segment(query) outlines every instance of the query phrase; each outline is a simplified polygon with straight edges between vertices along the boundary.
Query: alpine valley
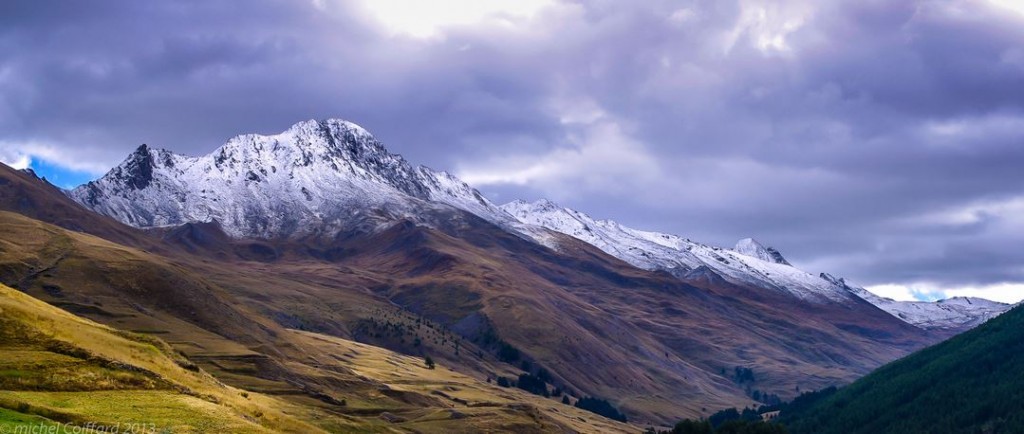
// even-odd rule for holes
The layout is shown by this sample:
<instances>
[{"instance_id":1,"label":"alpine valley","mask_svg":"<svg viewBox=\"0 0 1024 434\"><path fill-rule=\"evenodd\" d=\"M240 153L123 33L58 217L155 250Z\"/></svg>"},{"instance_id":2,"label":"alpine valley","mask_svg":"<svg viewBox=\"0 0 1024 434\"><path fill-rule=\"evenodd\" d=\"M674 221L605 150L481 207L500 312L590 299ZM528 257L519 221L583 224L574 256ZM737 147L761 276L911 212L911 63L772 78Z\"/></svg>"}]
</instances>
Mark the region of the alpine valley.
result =
<instances>
[{"instance_id":1,"label":"alpine valley","mask_svg":"<svg viewBox=\"0 0 1024 434\"><path fill-rule=\"evenodd\" d=\"M102 397L134 403L139 418L152 420L171 401L188 415L159 421L174 432L497 432L633 432L709 415L724 408L778 403L808 391L848 384L887 363L982 324L1012 306L975 298L909 303L882 298L831 274L813 274L793 267L779 251L747 237L731 248L710 246L678 236L634 229L544 200L496 205L454 175L412 165L354 123L332 119L300 122L278 135L240 135L203 157L185 156L143 145L100 179L66 192L29 172L0 166L0 284L0 326L0 350L20 356L0 360L0 396L0 419L18 417L43 423L123 422L98 404ZM54 385L53 374L70 380Z\"/></svg>"}]
</instances>

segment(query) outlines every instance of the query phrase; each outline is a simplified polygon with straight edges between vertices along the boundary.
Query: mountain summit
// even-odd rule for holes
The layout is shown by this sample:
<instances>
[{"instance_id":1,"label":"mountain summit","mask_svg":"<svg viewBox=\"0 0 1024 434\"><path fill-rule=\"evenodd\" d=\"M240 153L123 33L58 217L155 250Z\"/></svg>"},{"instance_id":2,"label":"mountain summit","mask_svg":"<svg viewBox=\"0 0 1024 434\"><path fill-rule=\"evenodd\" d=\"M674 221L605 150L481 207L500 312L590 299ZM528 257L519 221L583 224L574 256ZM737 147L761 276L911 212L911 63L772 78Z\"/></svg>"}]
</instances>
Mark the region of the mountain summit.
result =
<instances>
[{"instance_id":1,"label":"mountain summit","mask_svg":"<svg viewBox=\"0 0 1024 434\"><path fill-rule=\"evenodd\" d=\"M764 261L787 265L790 265L778 250L772 247L765 247L757 241L752 238L746 238L739 241L734 248L736 252L760 259Z\"/></svg>"},{"instance_id":2,"label":"mountain summit","mask_svg":"<svg viewBox=\"0 0 1024 434\"><path fill-rule=\"evenodd\" d=\"M276 135L239 135L205 157L190 157L142 145L123 162L98 180L79 187L69 193L75 200L97 211L137 227L173 226L191 222L217 221L229 235L236 237L279 238L305 235L316 231L328 236L348 225L387 218L417 218L424 208L436 208L443 204L466 210L494 221L511 220L476 190L446 172L437 172L423 166L414 167L399 155L393 154L363 128L347 120L303 121ZM382 211L384 215L363 215L361 211L371 208Z\"/></svg>"}]
</instances>

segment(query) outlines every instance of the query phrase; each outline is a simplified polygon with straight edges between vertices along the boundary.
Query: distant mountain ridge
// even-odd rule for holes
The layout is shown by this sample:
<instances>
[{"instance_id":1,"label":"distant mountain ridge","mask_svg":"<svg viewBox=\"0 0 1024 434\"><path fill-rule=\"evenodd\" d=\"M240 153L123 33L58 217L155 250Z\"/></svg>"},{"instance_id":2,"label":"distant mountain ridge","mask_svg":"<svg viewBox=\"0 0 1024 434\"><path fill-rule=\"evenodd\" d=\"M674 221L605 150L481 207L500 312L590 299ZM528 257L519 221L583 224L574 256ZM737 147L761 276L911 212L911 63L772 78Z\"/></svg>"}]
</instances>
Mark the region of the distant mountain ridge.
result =
<instances>
[{"instance_id":1,"label":"distant mountain ridge","mask_svg":"<svg viewBox=\"0 0 1024 434\"><path fill-rule=\"evenodd\" d=\"M540 226L581 239L637 267L652 270L664 270L678 276L683 276L703 265L727 280L776 289L801 299L818 302L847 302L853 297L849 292L821 282L817 277L789 266L777 251L772 255L769 250L751 239L741 240L736 251L702 244L674 235L636 230L610 220L597 220L581 212L560 206L546 199L531 203L516 201L501 206L504 209L524 223ZM742 252L764 255L763 257L751 256Z\"/></svg>"},{"instance_id":2,"label":"distant mountain ridge","mask_svg":"<svg viewBox=\"0 0 1024 434\"><path fill-rule=\"evenodd\" d=\"M973 328L1010 309L1015 306L976 297L954 297L933 302L915 301L899 301L879 296L863 288L851 286L842 278L837 278L826 273L821 273L821 278L851 292L895 316L913 325L927 329L944 329L961 330Z\"/></svg>"},{"instance_id":3,"label":"distant mountain ridge","mask_svg":"<svg viewBox=\"0 0 1024 434\"><path fill-rule=\"evenodd\" d=\"M505 229L545 246L558 248L553 232L572 236L638 268L666 271L682 279L716 279L773 289L805 301L843 304L861 298L906 322L925 329L963 330L975 326L1008 309L1008 305L982 300L959 302L899 302L882 298L827 275L815 275L792 267L779 251L750 238L740 240L732 250L711 246L674 235L637 230L610 220L599 220L544 199L531 203L517 200L498 207L485 198L481 193L449 173L414 166L388 150L362 127L340 119L303 121L276 135L239 135L205 157L190 157L142 146L102 178L67 192L73 199L91 209L136 227L175 226L191 222L217 222L229 236L240 238L290 238L306 236L332 237L352 226L382 228L401 218L429 225L437 223L423 216L453 208L469 212Z\"/></svg>"},{"instance_id":4,"label":"distant mountain ridge","mask_svg":"<svg viewBox=\"0 0 1024 434\"><path fill-rule=\"evenodd\" d=\"M532 203L513 201L500 207L523 222L540 226L581 239L637 267L654 270L662 269L684 278L704 277L711 273L726 280L778 289L805 300L824 302L845 302L851 295L865 300L904 321L924 329L965 330L976 326L1009 309L1010 305L978 298L957 298L935 302L911 302L897 301L880 297L862 288L851 286L843 279L834 277L825 273L815 276L791 266L777 249L765 246L751 238L740 240L732 250L709 246L673 235L635 230L609 220L596 220L581 212L560 206L548 200L542 200Z\"/></svg>"}]
</instances>

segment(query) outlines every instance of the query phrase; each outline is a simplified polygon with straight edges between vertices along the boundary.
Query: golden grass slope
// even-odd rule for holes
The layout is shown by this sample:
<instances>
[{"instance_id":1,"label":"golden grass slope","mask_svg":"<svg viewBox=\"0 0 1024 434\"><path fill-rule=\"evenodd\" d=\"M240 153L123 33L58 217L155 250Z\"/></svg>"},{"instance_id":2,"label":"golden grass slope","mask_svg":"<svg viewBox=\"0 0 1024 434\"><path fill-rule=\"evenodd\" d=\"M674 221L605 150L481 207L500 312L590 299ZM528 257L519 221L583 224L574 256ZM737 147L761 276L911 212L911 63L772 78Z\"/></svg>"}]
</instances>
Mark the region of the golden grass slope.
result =
<instances>
[{"instance_id":1,"label":"golden grass slope","mask_svg":"<svg viewBox=\"0 0 1024 434\"><path fill-rule=\"evenodd\" d=\"M119 331L73 315L0 284L0 388L0 420L0 424L23 423L63 423L81 426L92 424L104 427L132 424L152 424L156 429L177 432L321 432L321 430L279 410L282 405L275 399L226 386L173 353L169 346L155 338Z\"/></svg>"},{"instance_id":2,"label":"golden grass slope","mask_svg":"<svg viewBox=\"0 0 1024 434\"><path fill-rule=\"evenodd\" d=\"M567 432L600 433L638 433L641 428L607 419L552 399L531 394L516 388L506 388L459 373L439 364L433 369L427 369L423 358L408 356L377 347L335 337L302 331L292 331L296 336L296 341L305 341L321 349L358 374L384 384L388 395L408 394L435 398L438 402L426 410L413 407L395 408L389 412L399 421L393 425L412 432L433 433L468 432L514 432L518 433ZM510 371L502 375L515 376L515 372Z\"/></svg>"},{"instance_id":3,"label":"golden grass slope","mask_svg":"<svg viewBox=\"0 0 1024 434\"><path fill-rule=\"evenodd\" d=\"M55 426L97 427L97 432L114 427L139 427L157 432L196 433L214 432L251 433L280 432L420 432L425 433L488 432L545 433L549 432L616 433L639 432L638 427L611 421L588 412L516 389L502 388L441 366L428 370L421 359L330 336L289 330L293 343L318 349L312 353L326 369L348 369L383 386L373 392L353 389L343 410L291 399L285 400L227 386L199 369L160 340L150 336L117 330L76 316L0 284L0 427L11 433L18 427Z\"/></svg>"}]
</instances>

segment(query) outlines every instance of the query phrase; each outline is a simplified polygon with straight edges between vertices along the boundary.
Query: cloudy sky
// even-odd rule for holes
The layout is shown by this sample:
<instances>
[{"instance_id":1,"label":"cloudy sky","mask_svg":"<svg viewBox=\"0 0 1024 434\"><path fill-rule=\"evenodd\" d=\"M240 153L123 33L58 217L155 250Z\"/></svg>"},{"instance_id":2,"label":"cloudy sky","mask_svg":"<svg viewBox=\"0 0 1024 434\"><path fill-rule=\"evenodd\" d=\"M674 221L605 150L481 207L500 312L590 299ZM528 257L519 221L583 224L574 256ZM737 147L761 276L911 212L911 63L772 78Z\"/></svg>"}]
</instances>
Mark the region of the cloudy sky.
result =
<instances>
[{"instance_id":1,"label":"cloudy sky","mask_svg":"<svg viewBox=\"0 0 1024 434\"><path fill-rule=\"evenodd\" d=\"M275 133L302 119L340 117L359 123L412 162L455 172L497 202L546 197L598 217L724 246L748 235L775 246L803 269L845 276L882 294L904 299L973 295L1018 302L1024 295L1024 7L1014 0L928 1L650 1L466 0L430 3L415 0L215 1L14 1L0 2L0 160L19 167L30 165L60 186L70 186L101 175L141 142L191 155L206 154L237 133Z\"/></svg>"}]
</instances>

